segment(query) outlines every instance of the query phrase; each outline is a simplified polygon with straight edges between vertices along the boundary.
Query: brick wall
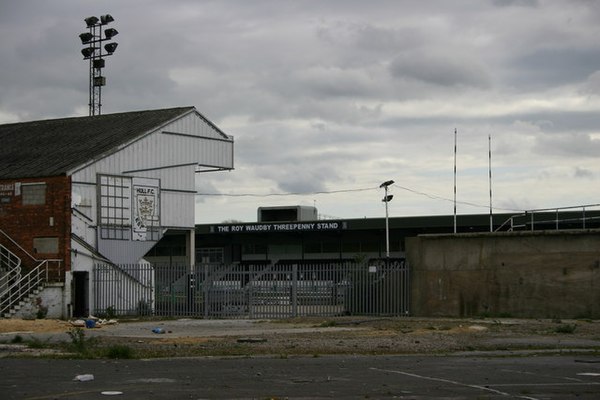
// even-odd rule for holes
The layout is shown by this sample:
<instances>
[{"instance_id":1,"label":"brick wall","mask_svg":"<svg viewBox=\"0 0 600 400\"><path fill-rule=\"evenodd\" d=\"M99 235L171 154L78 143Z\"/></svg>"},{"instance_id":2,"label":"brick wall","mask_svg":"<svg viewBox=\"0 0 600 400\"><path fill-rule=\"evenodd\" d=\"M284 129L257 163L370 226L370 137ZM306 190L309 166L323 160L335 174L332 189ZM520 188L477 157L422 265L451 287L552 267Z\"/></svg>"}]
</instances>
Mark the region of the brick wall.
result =
<instances>
[{"instance_id":1,"label":"brick wall","mask_svg":"<svg viewBox=\"0 0 600 400\"><path fill-rule=\"evenodd\" d=\"M70 177L64 176L6 180L0 180L0 229L16 242L34 258L39 260L46 259L62 259L62 264L59 272L58 267L54 272L62 274L70 268L69 254L70 250L71 186ZM0 233L0 242L20 257L25 267L31 267L37 264L32 258L27 256L9 241L5 236Z\"/></svg>"}]
</instances>

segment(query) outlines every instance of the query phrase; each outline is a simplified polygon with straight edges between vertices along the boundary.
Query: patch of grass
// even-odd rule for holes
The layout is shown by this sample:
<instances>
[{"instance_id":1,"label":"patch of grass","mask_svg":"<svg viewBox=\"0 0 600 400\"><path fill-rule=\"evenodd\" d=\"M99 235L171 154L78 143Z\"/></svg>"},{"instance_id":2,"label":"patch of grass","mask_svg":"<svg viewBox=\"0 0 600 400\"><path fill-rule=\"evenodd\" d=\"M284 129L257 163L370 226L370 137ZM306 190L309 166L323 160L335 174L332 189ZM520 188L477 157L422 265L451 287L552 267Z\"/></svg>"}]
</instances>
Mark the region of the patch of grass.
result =
<instances>
[{"instance_id":1,"label":"patch of grass","mask_svg":"<svg viewBox=\"0 0 600 400\"><path fill-rule=\"evenodd\" d=\"M40 349L47 348L48 346L47 342L44 342L37 338L33 338L27 342L27 346L30 348L35 349Z\"/></svg>"},{"instance_id":2,"label":"patch of grass","mask_svg":"<svg viewBox=\"0 0 600 400\"><path fill-rule=\"evenodd\" d=\"M15 344L23 343L23 337L19 335L17 335L9 342Z\"/></svg>"},{"instance_id":3,"label":"patch of grass","mask_svg":"<svg viewBox=\"0 0 600 400\"><path fill-rule=\"evenodd\" d=\"M85 352L86 342L85 333L83 329L79 328L74 328L66 332L71 340L71 344L73 348L79 352Z\"/></svg>"},{"instance_id":4,"label":"patch of grass","mask_svg":"<svg viewBox=\"0 0 600 400\"><path fill-rule=\"evenodd\" d=\"M86 338L85 331L81 328L77 327L70 330L67 333L71 341L70 345L70 349L83 355L88 353L95 342L94 338Z\"/></svg>"},{"instance_id":5,"label":"patch of grass","mask_svg":"<svg viewBox=\"0 0 600 400\"><path fill-rule=\"evenodd\" d=\"M319 327L332 327L337 326L337 322L333 320L328 320L330 321L325 321L320 324Z\"/></svg>"},{"instance_id":6,"label":"patch of grass","mask_svg":"<svg viewBox=\"0 0 600 400\"><path fill-rule=\"evenodd\" d=\"M116 359L130 359L134 357L134 352L132 348L128 346L124 345L115 345L106 349L106 353L105 354L107 358Z\"/></svg>"},{"instance_id":7,"label":"patch of grass","mask_svg":"<svg viewBox=\"0 0 600 400\"><path fill-rule=\"evenodd\" d=\"M555 327L554 331L555 333L572 334L576 330L577 326L576 324L562 324L556 327Z\"/></svg>"},{"instance_id":8,"label":"patch of grass","mask_svg":"<svg viewBox=\"0 0 600 400\"><path fill-rule=\"evenodd\" d=\"M493 313L488 311L479 314L480 319L495 318L512 318L512 316L510 313L506 312Z\"/></svg>"}]
</instances>

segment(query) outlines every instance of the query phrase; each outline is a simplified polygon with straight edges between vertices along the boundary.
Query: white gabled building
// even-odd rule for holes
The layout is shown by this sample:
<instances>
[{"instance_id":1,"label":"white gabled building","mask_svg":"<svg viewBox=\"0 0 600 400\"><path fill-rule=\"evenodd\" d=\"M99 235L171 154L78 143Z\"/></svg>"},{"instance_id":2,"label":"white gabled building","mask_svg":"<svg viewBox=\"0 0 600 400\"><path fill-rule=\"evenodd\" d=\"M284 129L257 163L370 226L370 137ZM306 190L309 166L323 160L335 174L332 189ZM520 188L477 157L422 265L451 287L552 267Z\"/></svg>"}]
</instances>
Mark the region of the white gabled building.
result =
<instances>
[{"instance_id":1,"label":"white gabled building","mask_svg":"<svg viewBox=\"0 0 600 400\"><path fill-rule=\"evenodd\" d=\"M186 232L188 263L194 265L194 239L196 175L203 172L233 169L233 138L227 135L192 107L157 110L152 110L0 125L0 223L0 282L14 281L15 277L40 266L50 270L49 276L60 282L60 295L48 300L55 315L59 308L61 316L86 315L94 306L92 271L94 264L99 262L120 265L137 264L167 231ZM0 285L0 291L10 289L9 285ZM56 304L58 296L62 298L60 307ZM2 314L9 310L3 305Z\"/></svg>"}]
</instances>

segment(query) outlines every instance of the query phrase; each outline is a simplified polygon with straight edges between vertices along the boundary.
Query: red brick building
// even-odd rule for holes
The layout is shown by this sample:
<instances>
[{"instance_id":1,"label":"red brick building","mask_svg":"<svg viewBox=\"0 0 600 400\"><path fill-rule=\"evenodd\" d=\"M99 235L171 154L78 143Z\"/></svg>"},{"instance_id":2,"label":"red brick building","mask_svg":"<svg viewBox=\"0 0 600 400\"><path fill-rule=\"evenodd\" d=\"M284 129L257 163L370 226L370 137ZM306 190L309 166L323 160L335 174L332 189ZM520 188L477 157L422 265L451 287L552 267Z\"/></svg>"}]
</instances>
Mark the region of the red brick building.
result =
<instances>
[{"instance_id":1,"label":"red brick building","mask_svg":"<svg viewBox=\"0 0 600 400\"><path fill-rule=\"evenodd\" d=\"M54 259L62 261L51 266L54 279L64 279L64 271L69 270L70 236L70 220L71 216L70 203L70 178L66 176L55 176L18 179L5 179L0 181L0 243L9 248L22 259L22 264L29 268L33 268L37 259Z\"/></svg>"}]
</instances>

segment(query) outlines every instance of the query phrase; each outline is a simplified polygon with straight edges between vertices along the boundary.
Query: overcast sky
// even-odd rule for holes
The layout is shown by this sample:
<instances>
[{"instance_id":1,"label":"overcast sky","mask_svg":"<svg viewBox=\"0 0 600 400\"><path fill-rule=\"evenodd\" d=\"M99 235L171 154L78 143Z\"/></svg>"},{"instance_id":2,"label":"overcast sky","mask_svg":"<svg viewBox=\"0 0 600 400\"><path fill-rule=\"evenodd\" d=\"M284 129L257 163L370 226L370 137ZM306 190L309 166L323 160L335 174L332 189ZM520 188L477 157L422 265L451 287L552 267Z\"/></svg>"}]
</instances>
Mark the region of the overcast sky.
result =
<instances>
[{"instance_id":1,"label":"overcast sky","mask_svg":"<svg viewBox=\"0 0 600 400\"><path fill-rule=\"evenodd\" d=\"M0 0L0 123L88 115L88 64L82 60L79 34L86 31L84 17L111 13L119 47L103 70L108 82L102 93L103 114L146 109L193 106L235 140L235 171L200 174L197 179L197 222L255 221L258 206L315 205L324 218L384 217L382 181L393 179L389 216L453 214L454 129L457 129L457 213L489 213L488 138L491 134L493 212L569 206L600 204L600 1L475 0L431 1L337 0L291 1L279 0L102 0Z\"/></svg>"}]
</instances>

